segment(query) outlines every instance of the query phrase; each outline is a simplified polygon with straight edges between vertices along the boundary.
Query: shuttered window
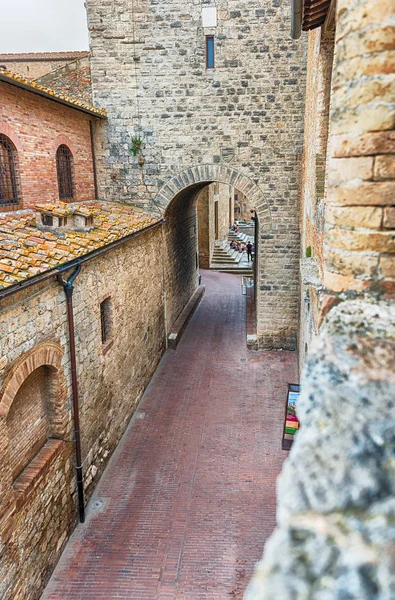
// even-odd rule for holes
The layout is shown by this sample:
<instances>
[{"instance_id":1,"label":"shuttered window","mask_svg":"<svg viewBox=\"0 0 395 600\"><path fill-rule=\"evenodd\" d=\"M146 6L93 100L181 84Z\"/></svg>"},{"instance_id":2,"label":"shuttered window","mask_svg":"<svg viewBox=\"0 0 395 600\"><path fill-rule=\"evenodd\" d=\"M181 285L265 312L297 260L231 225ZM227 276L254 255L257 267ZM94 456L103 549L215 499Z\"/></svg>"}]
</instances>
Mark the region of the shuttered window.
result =
<instances>
[{"instance_id":1,"label":"shuttered window","mask_svg":"<svg viewBox=\"0 0 395 600\"><path fill-rule=\"evenodd\" d=\"M9 138L2 134L0 134L0 206L18 205L19 201L17 164L17 152L15 147Z\"/></svg>"},{"instance_id":2,"label":"shuttered window","mask_svg":"<svg viewBox=\"0 0 395 600\"><path fill-rule=\"evenodd\" d=\"M56 155L57 172L59 192L59 198L65 200L74 198L73 171L73 161L71 152L66 145L59 145Z\"/></svg>"}]
</instances>

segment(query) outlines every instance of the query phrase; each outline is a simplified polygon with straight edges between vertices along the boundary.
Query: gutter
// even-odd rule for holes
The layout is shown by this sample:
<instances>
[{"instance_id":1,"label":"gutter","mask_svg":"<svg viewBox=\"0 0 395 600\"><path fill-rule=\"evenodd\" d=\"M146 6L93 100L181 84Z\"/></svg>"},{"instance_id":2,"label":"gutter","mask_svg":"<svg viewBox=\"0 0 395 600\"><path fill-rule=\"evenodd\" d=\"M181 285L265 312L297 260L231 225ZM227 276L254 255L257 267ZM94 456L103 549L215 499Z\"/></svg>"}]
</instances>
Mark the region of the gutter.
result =
<instances>
[{"instance_id":1,"label":"gutter","mask_svg":"<svg viewBox=\"0 0 395 600\"><path fill-rule=\"evenodd\" d=\"M132 233L107 245L92 251L80 257L67 262L58 267L55 267L41 274L26 280L18 284L15 284L0 291L0 300L39 283L46 280L72 268L79 264L81 265L99 256L104 253L113 249L134 238L160 226L166 221L163 217L161 220L141 230Z\"/></svg>"},{"instance_id":2,"label":"gutter","mask_svg":"<svg viewBox=\"0 0 395 600\"><path fill-rule=\"evenodd\" d=\"M291 38L296 40L300 38L302 29L302 20L303 0L291 0Z\"/></svg>"}]
</instances>

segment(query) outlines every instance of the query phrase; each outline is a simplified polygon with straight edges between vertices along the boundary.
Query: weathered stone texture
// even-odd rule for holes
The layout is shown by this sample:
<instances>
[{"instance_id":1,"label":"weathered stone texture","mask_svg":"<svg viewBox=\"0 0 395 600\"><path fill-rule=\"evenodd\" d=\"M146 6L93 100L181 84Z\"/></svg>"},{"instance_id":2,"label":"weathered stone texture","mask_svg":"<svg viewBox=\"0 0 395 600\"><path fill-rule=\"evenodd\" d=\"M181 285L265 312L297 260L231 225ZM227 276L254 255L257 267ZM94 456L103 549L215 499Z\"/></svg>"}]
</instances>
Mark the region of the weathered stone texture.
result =
<instances>
[{"instance_id":1,"label":"weathered stone texture","mask_svg":"<svg viewBox=\"0 0 395 600\"><path fill-rule=\"evenodd\" d=\"M335 599L345 596L351 600L385 600L392 598L395 585L393 560L395 495L395 482L393 470L395 444L392 422L394 404L395 312L394 306L385 301L347 301L332 309L307 362L298 412L303 424L278 482L278 528L265 550L264 558L246 596L246 600Z\"/></svg>"},{"instance_id":2,"label":"weathered stone texture","mask_svg":"<svg viewBox=\"0 0 395 600\"><path fill-rule=\"evenodd\" d=\"M199 193L197 205L198 217L199 266L205 269L209 269L216 239L225 242L228 238L229 228L232 224L234 220L234 187L227 185L215 183L207 186ZM218 209L218 231L216 236L216 212L215 203L217 203Z\"/></svg>"},{"instance_id":3,"label":"weathered stone texture","mask_svg":"<svg viewBox=\"0 0 395 600\"><path fill-rule=\"evenodd\" d=\"M313 339L317 336L321 301L319 289L322 282L324 225L326 208L326 190L327 150L329 127L329 114L334 44L334 31L328 31L324 34L320 28L309 34L308 67L305 116L305 139L303 163L303 176L301 206L302 260L304 261L308 247L312 256L307 259L316 266L317 276L314 281L305 277L302 268L301 282L300 327L298 343L300 367L304 363ZM363 159L369 161L372 165L372 158Z\"/></svg>"},{"instance_id":4,"label":"weathered stone texture","mask_svg":"<svg viewBox=\"0 0 395 600\"><path fill-rule=\"evenodd\" d=\"M327 178L327 215L324 233L323 295L317 308L322 326L311 348L302 381L302 392L297 412L302 424L278 483L277 530L266 547L263 560L245 597L249 600L340 600L388 600L394 597L395 494L395 441L392 424L394 407L395 311L393 300L395 290L393 210L394 190L392 159L394 152L394 105L374 74L380 75L394 46L392 7L387 0L367 0L360 2L338 0L333 85L335 99L330 116L329 166ZM379 80L392 86L392 75ZM362 78L356 62L360 59L364 74ZM306 139L307 152L311 152L311 140ZM313 31L311 43L321 34ZM309 80L315 76L309 64ZM350 63L354 74L349 78ZM377 59L381 51L384 60Z\"/></svg>"},{"instance_id":5,"label":"weathered stone texture","mask_svg":"<svg viewBox=\"0 0 395 600\"><path fill-rule=\"evenodd\" d=\"M289 5L285 0L264 4L259 0L239 2L222 0L217 3L218 23L216 29L202 29L201 5L191 2L165 0L159 4L151 0L132 4L124 0L109 3L97 0L88 0L87 4L92 56L91 61L94 100L108 110L109 124L105 146L98 153L103 173L100 189L103 196L138 203L147 203L152 210L163 212L175 194L163 194L164 186L173 177L189 168L195 169L230 166L259 187L259 195L240 188L258 212L262 234L270 227L267 206L271 207L273 243L262 241L259 262L258 336L265 347L295 347L298 306L298 258L299 248L298 215L299 173L303 124L304 72L304 45L288 40ZM215 69L205 69L205 38L207 34L215 34ZM138 167L138 159L129 151L132 135L143 135L144 168ZM238 189L237 181L216 179ZM211 181L204 176L200 181Z\"/></svg>"},{"instance_id":6,"label":"weathered stone texture","mask_svg":"<svg viewBox=\"0 0 395 600\"><path fill-rule=\"evenodd\" d=\"M65 296L62 287L52 279L1 301L1 338L0 455L0 595L3 600L37 598L50 573L75 522L76 502L71 401L71 383ZM88 498L121 436L158 362L165 344L163 262L166 258L166 238L159 228L146 232L84 265L75 283L74 309L84 484ZM14 436L10 419L14 419L13 403L26 393L26 385L33 395L27 399L24 407L28 409L37 396L46 395L48 425L46 431L35 430L39 416L35 409L28 414L20 413L21 423L28 440L36 439L36 456L33 447L23 450L23 465L13 453L19 438ZM174 283L169 293L176 295L177 299L171 307L171 315L176 314L196 285L196 269L190 283L183 277L180 265L179 276L172 278ZM100 302L107 297L111 298L111 333L109 343L101 344ZM46 372L46 365L58 370L51 382L40 380L36 395L30 379ZM178 234L187 235L194 214L179 223ZM56 360L51 358L56 347L58 354ZM195 259L197 245L193 243L193 250ZM185 268L190 274L191 268L189 263Z\"/></svg>"}]
</instances>

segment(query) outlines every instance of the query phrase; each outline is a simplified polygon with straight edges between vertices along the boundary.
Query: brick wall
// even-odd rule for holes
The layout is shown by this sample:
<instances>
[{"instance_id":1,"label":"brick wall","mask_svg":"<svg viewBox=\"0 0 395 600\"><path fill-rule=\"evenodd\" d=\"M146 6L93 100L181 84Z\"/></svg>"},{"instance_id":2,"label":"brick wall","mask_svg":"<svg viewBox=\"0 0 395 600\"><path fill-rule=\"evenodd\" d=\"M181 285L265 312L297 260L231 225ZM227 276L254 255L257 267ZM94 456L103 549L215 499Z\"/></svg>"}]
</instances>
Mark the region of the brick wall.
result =
<instances>
[{"instance_id":1,"label":"brick wall","mask_svg":"<svg viewBox=\"0 0 395 600\"><path fill-rule=\"evenodd\" d=\"M261 0L225 0L217 3L218 23L216 28L202 29L201 3L165 0L159 4L150 0L131 4L126 0L117 0L110 9L101 0L87 0L87 8L90 33L93 95L95 102L107 109L109 117L105 146L97 151L101 166L100 190L103 196L148 205L149 210L165 212L171 197L161 203L162 186L189 169L197 171L204 165L233 168L239 175L248 177L261 191L249 199L261 218L261 232L268 226L272 237L263 239L259 259L258 337L262 346L295 348L299 298L299 244L298 207L303 126L303 107L305 80L305 50L303 45L289 40L290 5L286 0L279 0L263 6ZM205 34L215 33L216 61L214 69L205 69ZM144 168L140 169L136 158L129 150L133 135L143 135ZM222 184L238 186L236 181L219 179ZM271 209L271 223L268 214L268 205Z\"/></svg>"},{"instance_id":2,"label":"brick wall","mask_svg":"<svg viewBox=\"0 0 395 600\"><path fill-rule=\"evenodd\" d=\"M56 166L56 149L62 143L69 145L73 155L75 192L75 200L85 200L94 199L94 189L89 120L94 118L77 110L65 106L4 82L0 82L0 87L2 100L0 108L0 132L11 138L17 148L18 156L18 168L22 206L31 207L37 203L57 201L59 197Z\"/></svg>"},{"instance_id":3,"label":"brick wall","mask_svg":"<svg viewBox=\"0 0 395 600\"><path fill-rule=\"evenodd\" d=\"M49 436L48 410L47 405L49 399L48 378L45 367L41 367L33 372L25 381L18 392L7 416L7 427L12 443L9 450L10 456L10 466L14 480L19 475L46 442Z\"/></svg>"}]
</instances>

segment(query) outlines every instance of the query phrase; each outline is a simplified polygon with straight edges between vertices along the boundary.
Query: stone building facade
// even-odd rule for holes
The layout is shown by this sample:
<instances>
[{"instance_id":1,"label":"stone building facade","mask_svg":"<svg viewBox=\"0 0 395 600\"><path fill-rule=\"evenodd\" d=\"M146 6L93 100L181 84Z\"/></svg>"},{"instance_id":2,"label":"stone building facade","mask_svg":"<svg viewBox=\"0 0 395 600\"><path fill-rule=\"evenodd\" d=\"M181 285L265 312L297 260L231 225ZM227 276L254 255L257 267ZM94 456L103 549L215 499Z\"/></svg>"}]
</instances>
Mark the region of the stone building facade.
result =
<instances>
[{"instance_id":1,"label":"stone building facade","mask_svg":"<svg viewBox=\"0 0 395 600\"><path fill-rule=\"evenodd\" d=\"M395 447L393 429L395 334L395 257L394 234L395 146L393 5L386 0L354 2L338 0L335 10L331 5L321 29L310 33L309 87L308 103L319 107L306 130L306 167L314 177L304 185L305 224L304 238L318 264L318 283L314 290L313 310L317 316L317 337L309 349L298 412L301 428L278 482L277 529L266 547L264 557L245 597L249 600L324 598L330 600L346 597L352 600L383 600L394 595L394 469ZM329 110L329 142L325 161L326 106ZM309 26L310 5L302 7L305 29ZM330 37L332 14L335 22L334 43L331 48ZM334 53L333 69L328 68Z\"/></svg>"},{"instance_id":2,"label":"stone building facade","mask_svg":"<svg viewBox=\"0 0 395 600\"><path fill-rule=\"evenodd\" d=\"M125 205L96 200L90 121L95 121L93 130L97 136L106 113L6 73L0 75L2 99L0 127L1 197L4 210L0 214L0 597L5 600L38 599L77 520L76 467L82 466L82 487L87 500L119 441L166 346L168 333L198 285L196 195L175 198L166 214L166 221ZM76 274L72 304L74 335L70 324L67 299L59 278ZM76 374L79 408L71 408L76 396L71 372ZM80 431L81 466L78 461L75 429ZM64 199L61 193L71 180L71 197ZM58 149L66 146L68 151L58 163ZM75 371L73 367L72 339L75 339ZM78 429L74 420L77 413L80 423Z\"/></svg>"},{"instance_id":3,"label":"stone building facade","mask_svg":"<svg viewBox=\"0 0 395 600\"><path fill-rule=\"evenodd\" d=\"M156 214L164 214L175 195L194 186L215 181L237 188L257 210L261 237L259 255L258 336L263 347L295 348L297 330L299 295L299 242L298 209L303 131L303 111L305 80L305 47L289 40L288 27L290 8L287 0L274 0L265 4L258 0L240 2L221 0L211 4L168 0L159 3L147 0L132 3L122 0L110 4L97 0L87 0L87 7L90 35L93 100L107 109L108 117L106 142L98 156L101 174L100 193L103 197L135 203ZM214 66L207 64L207 46L210 36L214 44ZM133 140L142 145L141 152L133 148Z\"/></svg>"},{"instance_id":4,"label":"stone building facade","mask_svg":"<svg viewBox=\"0 0 395 600\"><path fill-rule=\"evenodd\" d=\"M220 241L225 242L228 238L229 229L234 221L234 198L235 192L232 186L216 183L207 186L199 193L197 209L198 213L198 233L199 255L199 266L204 269L210 268L211 260L213 254L215 242Z\"/></svg>"}]
</instances>

